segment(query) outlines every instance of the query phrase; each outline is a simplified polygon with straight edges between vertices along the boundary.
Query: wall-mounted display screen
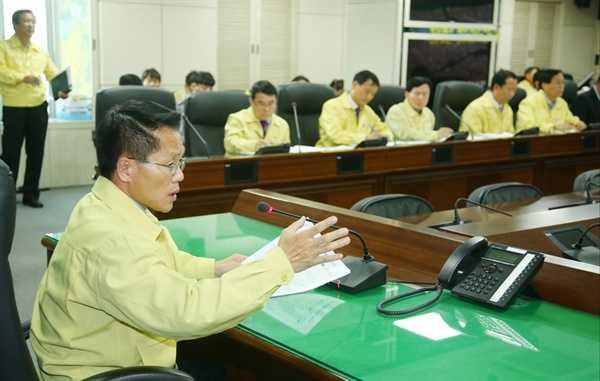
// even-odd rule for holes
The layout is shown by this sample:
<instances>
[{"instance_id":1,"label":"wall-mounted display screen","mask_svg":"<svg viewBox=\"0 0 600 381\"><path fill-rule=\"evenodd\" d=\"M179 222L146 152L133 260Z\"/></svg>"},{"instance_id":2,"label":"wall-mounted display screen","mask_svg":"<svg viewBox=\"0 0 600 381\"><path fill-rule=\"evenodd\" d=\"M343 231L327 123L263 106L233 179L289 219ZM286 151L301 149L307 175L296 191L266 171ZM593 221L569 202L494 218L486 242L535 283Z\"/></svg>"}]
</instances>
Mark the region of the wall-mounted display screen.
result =
<instances>
[{"instance_id":1,"label":"wall-mounted display screen","mask_svg":"<svg viewBox=\"0 0 600 381\"><path fill-rule=\"evenodd\" d=\"M491 67L495 53L494 36L472 36L467 40L465 36L444 36L429 34L419 34L405 33L403 52L403 81L418 75L430 78L434 85L440 82L450 80L461 80L473 82L487 87L490 74Z\"/></svg>"},{"instance_id":2,"label":"wall-mounted display screen","mask_svg":"<svg viewBox=\"0 0 600 381\"><path fill-rule=\"evenodd\" d=\"M423 21L479 23L493 23L494 9L494 0L419 0L417 1L411 1L409 19Z\"/></svg>"}]
</instances>

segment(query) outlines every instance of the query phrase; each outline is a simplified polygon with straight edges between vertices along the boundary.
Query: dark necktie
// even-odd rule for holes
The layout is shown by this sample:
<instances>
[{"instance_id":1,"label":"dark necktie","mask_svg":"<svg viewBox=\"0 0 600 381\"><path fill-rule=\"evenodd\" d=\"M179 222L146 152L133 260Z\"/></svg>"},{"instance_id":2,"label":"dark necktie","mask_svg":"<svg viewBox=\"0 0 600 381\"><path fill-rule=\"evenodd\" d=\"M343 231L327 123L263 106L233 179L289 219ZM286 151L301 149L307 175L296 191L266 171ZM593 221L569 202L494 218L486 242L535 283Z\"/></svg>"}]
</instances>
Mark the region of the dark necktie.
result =
<instances>
[{"instance_id":1,"label":"dark necktie","mask_svg":"<svg viewBox=\"0 0 600 381\"><path fill-rule=\"evenodd\" d=\"M357 107L355 110L357 120L358 122L360 111L360 107Z\"/></svg>"},{"instance_id":2,"label":"dark necktie","mask_svg":"<svg viewBox=\"0 0 600 381\"><path fill-rule=\"evenodd\" d=\"M262 124L263 133L263 137L267 136L266 135L268 125L268 121L264 120L260 120L261 126Z\"/></svg>"}]
</instances>

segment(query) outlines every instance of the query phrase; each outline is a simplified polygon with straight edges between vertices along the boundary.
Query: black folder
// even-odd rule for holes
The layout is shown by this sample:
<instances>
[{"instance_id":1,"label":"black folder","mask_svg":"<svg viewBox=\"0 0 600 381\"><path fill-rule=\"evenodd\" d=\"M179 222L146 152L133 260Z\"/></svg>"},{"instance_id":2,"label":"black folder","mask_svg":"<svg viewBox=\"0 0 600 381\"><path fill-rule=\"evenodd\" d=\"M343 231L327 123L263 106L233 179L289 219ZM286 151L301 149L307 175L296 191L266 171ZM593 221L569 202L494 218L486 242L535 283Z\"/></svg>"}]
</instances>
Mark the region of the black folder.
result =
<instances>
[{"instance_id":1,"label":"black folder","mask_svg":"<svg viewBox=\"0 0 600 381\"><path fill-rule=\"evenodd\" d=\"M62 91L64 93L68 93L71 91L72 87L70 71L70 66L69 66L50 80L50 83L54 99L55 100L59 99L59 91Z\"/></svg>"}]
</instances>

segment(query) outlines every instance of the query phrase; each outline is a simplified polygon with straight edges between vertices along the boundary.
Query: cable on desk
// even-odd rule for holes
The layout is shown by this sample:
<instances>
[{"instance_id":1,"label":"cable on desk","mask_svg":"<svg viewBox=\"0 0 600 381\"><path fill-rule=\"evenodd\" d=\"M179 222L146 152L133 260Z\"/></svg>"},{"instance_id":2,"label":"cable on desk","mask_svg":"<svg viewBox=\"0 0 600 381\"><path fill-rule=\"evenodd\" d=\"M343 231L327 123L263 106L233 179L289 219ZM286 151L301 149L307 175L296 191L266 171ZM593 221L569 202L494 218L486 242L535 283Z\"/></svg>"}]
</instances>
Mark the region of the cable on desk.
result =
<instances>
[{"instance_id":1,"label":"cable on desk","mask_svg":"<svg viewBox=\"0 0 600 381\"><path fill-rule=\"evenodd\" d=\"M399 281L390 281L388 282L399 283L426 284L431 286L412 290L383 300L377 306L378 312L387 315L395 316L408 314L424 308L436 302L441 296L443 292L443 288L439 282L421 282ZM436 294L433 299L413 307L401 310L388 310L384 308L385 305L403 298L411 296L420 293L422 293L437 290Z\"/></svg>"}]
</instances>

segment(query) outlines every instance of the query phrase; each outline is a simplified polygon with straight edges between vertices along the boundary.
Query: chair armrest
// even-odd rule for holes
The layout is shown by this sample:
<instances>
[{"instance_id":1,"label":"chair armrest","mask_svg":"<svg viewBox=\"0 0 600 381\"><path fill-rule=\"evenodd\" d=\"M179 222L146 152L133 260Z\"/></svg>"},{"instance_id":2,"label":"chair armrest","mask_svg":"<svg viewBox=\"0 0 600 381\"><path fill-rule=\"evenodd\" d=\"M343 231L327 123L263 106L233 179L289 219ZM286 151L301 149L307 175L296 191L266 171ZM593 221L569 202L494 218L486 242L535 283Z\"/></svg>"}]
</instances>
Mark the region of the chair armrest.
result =
<instances>
[{"instance_id":1,"label":"chair armrest","mask_svg":"<svg viewBox=\"0 0 600 381\"><path fill-rule=\"evenodd\" d=\"M24 322L22 322L22 329L23 335L25 340L29 340L30 336L30 328L31 322L32 321L28 320Z\"/></svg>"},{"instance_id":2,"label":"chair armrest","mask_svg":"<svg viewBox=\"0 0 600 381\"><path fill-rule=\"evenodd\" d=\"M186 373L178 369L155 366L138 366L112 370L95 375L85 379L84 381L153 381L196 381L193 377Z\"/></svg>"}]
</instances>

